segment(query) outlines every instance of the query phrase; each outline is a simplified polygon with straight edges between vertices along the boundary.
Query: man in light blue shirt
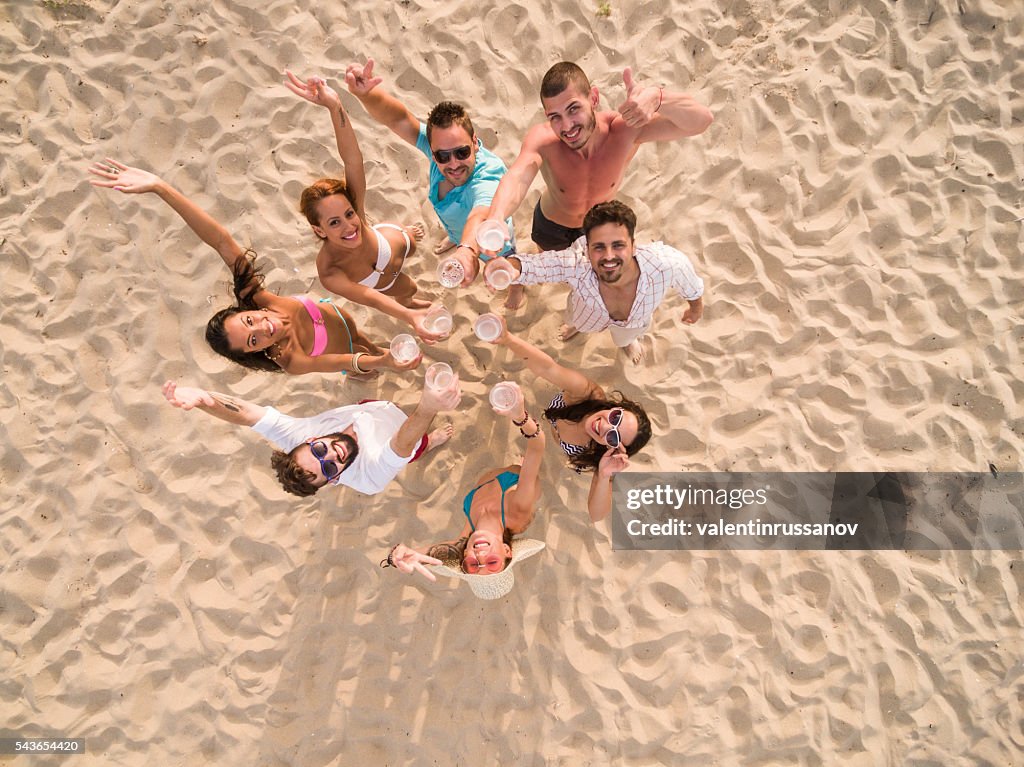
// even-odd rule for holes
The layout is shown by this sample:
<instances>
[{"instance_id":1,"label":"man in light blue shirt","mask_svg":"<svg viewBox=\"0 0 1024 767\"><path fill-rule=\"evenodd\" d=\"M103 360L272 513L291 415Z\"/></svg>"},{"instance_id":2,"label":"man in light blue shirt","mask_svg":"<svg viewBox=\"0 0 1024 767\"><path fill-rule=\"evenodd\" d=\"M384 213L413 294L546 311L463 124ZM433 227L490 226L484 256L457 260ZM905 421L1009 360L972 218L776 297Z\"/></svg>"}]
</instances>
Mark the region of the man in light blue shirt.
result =
<instances>
[{"instance_id":1,"label":"man in light blue shirt","mask_svg":"<svg viewBox=\"0 0 1024 767\"><path fill-rule=\"evenodd\" d=\"M455 255L465 270L464 286L470 284L478 274L480 249L475 236L478 225L485 220L494 194L507 168L501 159L483 147L464 108L456 103L445 101L433 107L425 124L416 118L404 104L381 88L382 78L373 76L374 60L368 59L365 65L353 64L348 67L345 78L349 91L360 100L370 116L426 155L430 163L429 199L446 230L449 242L455 245ZM514 252L514 234L511 216L506 221L511 236L502 251L502 255Z\"/></svg>"}]
</instances>

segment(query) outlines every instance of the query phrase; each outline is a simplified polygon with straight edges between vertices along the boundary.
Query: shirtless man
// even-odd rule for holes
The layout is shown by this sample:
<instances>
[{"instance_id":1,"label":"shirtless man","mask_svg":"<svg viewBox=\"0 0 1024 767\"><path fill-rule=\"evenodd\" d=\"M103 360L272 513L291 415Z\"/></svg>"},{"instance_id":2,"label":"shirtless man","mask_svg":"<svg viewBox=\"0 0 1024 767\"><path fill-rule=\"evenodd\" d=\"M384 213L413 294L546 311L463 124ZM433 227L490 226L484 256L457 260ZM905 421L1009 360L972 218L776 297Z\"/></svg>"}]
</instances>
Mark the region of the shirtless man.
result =
<instances>
[{"instance_id":1,"label":"shirtless man","mask_svg":"<svg viewBox=\"0 0 1024 767\"><path fill-rule=\"evenodd\" d=\"M596 204L614 199L629 163L642 143L674 140L703 133L714 120L709 110L690 96L658 87L637 85L628 66L623 73L627 100L615 111L598 111L599 93L578 65L564 61L551 67L543 78L540 94L547 122L533 126L527 133L516 161L500 182L486 218L503 220L512 214L523 201L539 170L546 184L534 212L532 238L542 250L564 250L582 236L583 217ZM578 331L569 324L563 326L558 337L566 341Z\"/></svg>"}]
</instances>

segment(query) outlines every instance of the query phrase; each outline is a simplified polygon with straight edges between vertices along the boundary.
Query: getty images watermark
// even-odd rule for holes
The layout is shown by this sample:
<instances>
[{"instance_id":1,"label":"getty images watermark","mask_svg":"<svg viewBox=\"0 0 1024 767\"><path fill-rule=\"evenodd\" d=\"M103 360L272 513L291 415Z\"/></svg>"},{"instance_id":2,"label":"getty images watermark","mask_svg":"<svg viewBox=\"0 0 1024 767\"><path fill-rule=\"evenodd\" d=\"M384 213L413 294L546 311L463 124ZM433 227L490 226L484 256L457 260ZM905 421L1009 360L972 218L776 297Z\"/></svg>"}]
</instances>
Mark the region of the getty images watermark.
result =
<instances>
[{"instance_id":1,"label":"getty images watermark","mask_svg":"<svg viewBox=\"0 0 1024 767\"><path fill-rule=\"evenodd\" d=\"M612 529L615 549L964 549L1024 549L1024 474L1012 473L629 473L617 474L614 481Z\"/></svg>"}]
</instances>

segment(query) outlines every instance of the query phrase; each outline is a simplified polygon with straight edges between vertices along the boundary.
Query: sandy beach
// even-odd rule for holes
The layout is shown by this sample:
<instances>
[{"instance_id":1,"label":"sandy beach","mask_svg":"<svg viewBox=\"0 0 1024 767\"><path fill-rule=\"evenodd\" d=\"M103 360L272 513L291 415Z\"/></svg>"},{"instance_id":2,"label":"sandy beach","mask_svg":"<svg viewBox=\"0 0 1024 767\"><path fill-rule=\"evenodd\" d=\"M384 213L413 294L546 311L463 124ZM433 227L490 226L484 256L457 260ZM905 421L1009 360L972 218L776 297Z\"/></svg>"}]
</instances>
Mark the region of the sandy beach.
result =
<instances>
[{"instance_id":1,"label":"sandy beach","mask_svg":"<svg viewBox=\"0 0 1024 767\"><path fill-rule=\"evenodd\" d=\"M376 567L396 541L420 544L451 537L463 495L480 471L514 461L523 447L517 431L487 407L487 390L503 377L521 382L534 413L554 394L506 351L476 340L471 318L502 305L482 284L447 293L434 278L440 229L426 196L426 159L372 120L339 80L347 65L372 55L385 85L422 118L442 98L465 103L484 145L511 164L527 127L542 119L538 82L553 62L577 61L613 110L624 99L623 68L632 65L638 80L692 93L716 118L702 136L641 147L617 196L638 212L637 242L666 241L689 255L706 285L706 314L695 327L679 322L686 302L671 296L655 316L645 367L627 366L605 333L556 341L566 288L533 288L509 328L598 382L647 404L655 438L631 463L643 471L1022 471L1024 382L1024 11L1019 0L684 2L547 2L214 2L14 0L0 9L0 452L0 737L84 737L88 751L67 763L83 765L595 765L1018 765L1024 763L1024 567L1020 552L614 552L608 526L587 518L587 480L568 472L551 444L545 457L543 501L529 534L548 549L518 567L510 596L484 603L453 579L430 583ZM270 447L254 433L166 405L159 388L169 378L303 414L374 397L414 406L424 370L367 382L249 372L212 353L201 334L208 316L231 300L225 267L160 200L90 188L86 167L107 156L154 171L188 193L271 266L267 283L280 293L328 294L316 279L316 240L296 208L300 191L317 176L341 174L328 118L284 88L282 70L326 77L342 95L365 156L372 219L427 226L429 236L407 269L427 297L441 299L458 315L452 336L426 353L458 369L465 393L453 440L370 498L346 489L300 500L282 491L269 467ZM350 303L346 306L377 340L404 331L394 319ZM525 251L539 179L514 218ZM4 765L64 765L67 756L5 756Z\"/></svg>"}]
</instances>

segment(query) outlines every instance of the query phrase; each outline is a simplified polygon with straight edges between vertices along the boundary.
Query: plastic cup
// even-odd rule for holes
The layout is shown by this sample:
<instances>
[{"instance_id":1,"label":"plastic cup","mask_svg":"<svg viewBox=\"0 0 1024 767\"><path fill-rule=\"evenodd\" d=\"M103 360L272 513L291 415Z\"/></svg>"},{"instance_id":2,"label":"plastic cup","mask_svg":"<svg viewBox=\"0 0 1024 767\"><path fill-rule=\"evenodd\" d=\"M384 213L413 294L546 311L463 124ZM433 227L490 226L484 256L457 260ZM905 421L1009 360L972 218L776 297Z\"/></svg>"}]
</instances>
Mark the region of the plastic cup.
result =
<instances>
[{"instance_id":1,"label":"plastic cup","mask_svg":"<svg viewBox=\"0 0 1024 767\"><path fill-rule=\"evenodd\" d=\"M495 340L500 336L502 331L500 318L496 315L492 313L486 313L478 317L474 324L474 332L479 339L486 342L491 342Z\"/></svg>"},{"instance_id":2,"label":"plastic cup","mask_svg":"<svg viewBox=\"0 0 1024 767\"><path fill-rule=\"evenodd\" d=\"M439 306L429 311L424 320L424 325L428 331L442 335L446 335L451 331L453 324L453 318L450 312L443 306Z\"/></svg>"},{"instance_id":3,"label":"plastic cup","mask_svg":"<svg viewBox=\"0 0 1024 767\"><path fill-rule=\"evenodd\" d=\"M508 269L497 266L487 273L487 283L496 290L503 290L509 287L512 281L513 277L512 273Z\"/></svg>"},{"instance_id":4,"label":"plastic cup","mask_svg":"<svg viewBox=\"0 0 1024 767\"><path fill-rule=\"evenodd\" d=\"M506 225L503 221L493 219L489 219L482 222L478 227L476 231L476 240L481 249L488 252L496 253L502 249L508 237L508 229Z\"/></svg>"},{"instance_id":5,"label":"plastic cup","mask_svg":"<svg viewBox=\"0 0 1024 767\"><path fill-rule=\"evenodd\" d=\"M390 345L390 350L393 358L399 363L411 361L417 357L419 353L419 346L414 337L409 334L399 334L394 337Z\"/></svg>"},{"instance_id":6,"label":"plastic cup","mask_svg":"<svg viewBox=\"0 0 1024 767\"><path fill-rule=\"evenodd\" d=\"M500 412L507 412L513 408L518 398L515 386L509 382L501 382L493 386L489 394L489 399L490 403L494 409Z\"/></svg>"},{"instance_id":7,"label":"plastic cup","mask_svg":"<svg viewBox=\"0 0 1024 767\"><path fill-rule=\"evenodd\" d=\"M440 283L443 287L450 288L454 288L460 286L465 276L465 271L461 263L453 257L449 257L440 263L437 272L437 276Z\"/></svg>"},{"instance_id":8,"label":"plastic cup","mask_svg":"<svg viewBox=\"0 0 1024 767\"><path fill-rule=\"evenodd\" d=\"M454 372L449 364L441 362L436 362L426 369L425 382L428 387L435 391L440 391L446 389L452 382L454 378Z\"/></svg>"}]
</instances>

